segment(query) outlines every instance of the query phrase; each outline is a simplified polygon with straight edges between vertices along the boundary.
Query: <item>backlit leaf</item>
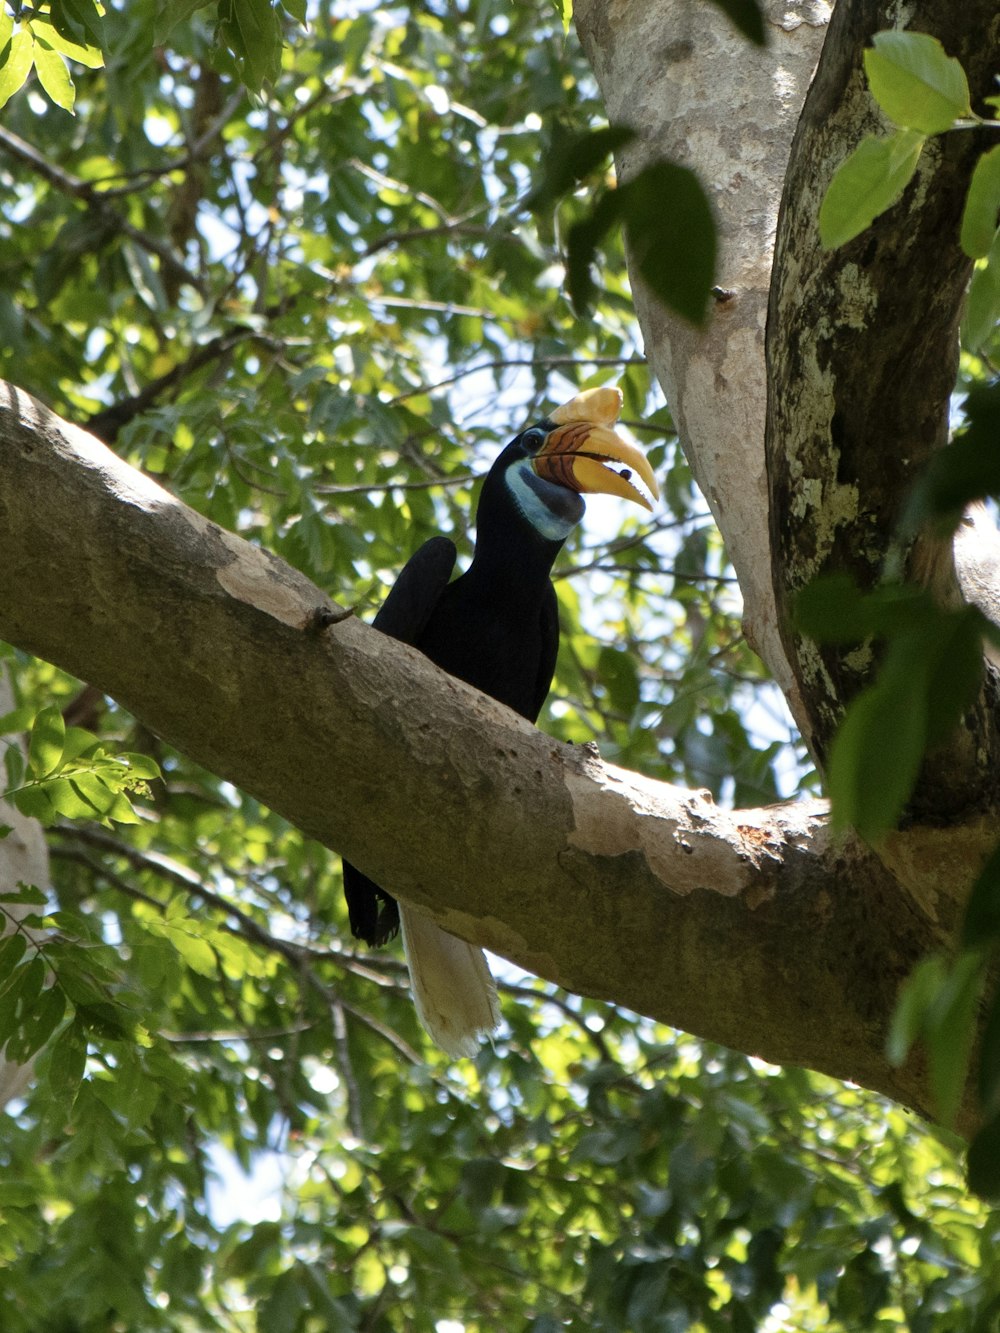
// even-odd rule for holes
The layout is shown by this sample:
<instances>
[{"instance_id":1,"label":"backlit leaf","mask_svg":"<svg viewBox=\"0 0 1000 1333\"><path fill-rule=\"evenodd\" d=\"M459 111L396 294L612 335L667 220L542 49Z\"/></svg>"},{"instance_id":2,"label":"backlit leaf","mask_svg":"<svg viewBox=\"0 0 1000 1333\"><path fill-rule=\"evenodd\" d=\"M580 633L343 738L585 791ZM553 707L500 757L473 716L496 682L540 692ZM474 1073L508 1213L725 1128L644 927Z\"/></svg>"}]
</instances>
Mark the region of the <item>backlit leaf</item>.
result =
<instances>
[{"instance_id":1,"label":"backlit leaf","mask_svg":"<svg viewBox=\"0 0 1000 1333\"><path fill-rule=\"evenodd\" d=\"M980 157L973 172L963 214L960 237L963 250L972 258L986 258L996 240L1000 215L1000 143L987 151Z\"/></svg>"},{"instance_id":2,"label":"backlit leaf","mask_svg":"<svg viewBox=\"0 0 1000 1333\"><path fill-rule=\"evenodd\" d=\"M29 30L25 24L14 31L12 36L0 51L0 107L4 106L9 100L23 85L34 64L34 43Z\"/></svg>"},{"instance_id":3,"label":"backlit leaf","mask_svg":"<svg viewBox=\"0 0 1000 1333\"><path fill-rule=\"evenodd\" d=\"M938 40L926 34L913 32L889 31L877 33L873 38L874 48L864 52L865 68L872 94L894 124L928 135L948 130L956 119L971 116L968 82L960 63L947 55Z\"/></svg>"},{"instance_id":4,"label":"backlit leaf","mask_svg":"<svg viewBox=\"0 0 1000 1333\"><path fill-rule=\"evenodd\" d=\"M46 777L56 769L62 760L65 738L65 725L59 709L54 706L48 706L39 711L33 723L29 739L28 752L29 767L36 777Z\"/></svg>"},{"instance_id":5,"label":"backlit leaf","mask_svg":"<svg viewBox=\"0 0 1000 1333\"><path fill-rule=\"evenodd\" d=\"M874 220L897 201L914 175L926 137L915 130L904 129L887 138L866 137L836 171L823 199L819 213L820 237L825 248L833 249L846 243L868 228Z\"/></svg>"}]
</instances>

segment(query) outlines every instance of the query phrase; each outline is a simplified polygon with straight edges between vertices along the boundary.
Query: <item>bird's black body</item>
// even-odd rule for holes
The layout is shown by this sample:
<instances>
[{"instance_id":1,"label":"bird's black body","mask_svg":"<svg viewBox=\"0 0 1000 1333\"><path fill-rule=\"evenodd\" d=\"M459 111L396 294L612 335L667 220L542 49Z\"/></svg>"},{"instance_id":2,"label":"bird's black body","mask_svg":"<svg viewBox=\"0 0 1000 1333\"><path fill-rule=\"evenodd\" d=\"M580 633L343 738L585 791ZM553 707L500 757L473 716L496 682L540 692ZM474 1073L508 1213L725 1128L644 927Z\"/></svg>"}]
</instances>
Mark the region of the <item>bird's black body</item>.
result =
<instances>
[{"instance_id":1,"label":"bird's black body","mask_svg":"<svg viewBox=\"0 0 1000 1333\"><path fill-rule=\"evenodd\" d=\"M403 569L373 623L381 632L419 648L434 663L534 722L549 691L557 656L559 633L556 597L549 573L565 538L583 513L584 504L577 492L532 478L528 507L543 505L547 532L560 535L543 536L509 484L508 471L532 455L533 434L542 436L553 424L545 421L518 436L498 457L484 483L477 513L477 537L473 563L458 579L451 581L457 550L449 538L434 537L421 546ZM396 901L348 862L344 862L344 884L353 935L372 945L382 944L397 931L399 919Z\"/></svg>"},{"instance_id":2,"label":"bird's black body","mask_svg":"<svg viewBox=\"0 0 1000 1333\"><path fill-rule=\"evenodd\" d=\"M588 388L518 435L500 454L484 481L478 507L475 554L468 571L452 581L456 557L455 544L441 536L426 542L406 564L373 623L381 632L415 646L440 667L534 722L548 693L556 661L559 634L556 596L549 574L561 546L584 512L583 493L616 495L651 509L651 502L630 480L637 474L653 497L659 495L654 473L643 453L612 430L623 403L617 388ZM401 930L416 1013L428 1034L451 1059L475 1056L482 1036L496 1031L502 1020L496 985L481 947L450 933L430 915L393 897L350 864L344 862L344 884L353 935L378 946Z\"/></svg>"}]
</instances>

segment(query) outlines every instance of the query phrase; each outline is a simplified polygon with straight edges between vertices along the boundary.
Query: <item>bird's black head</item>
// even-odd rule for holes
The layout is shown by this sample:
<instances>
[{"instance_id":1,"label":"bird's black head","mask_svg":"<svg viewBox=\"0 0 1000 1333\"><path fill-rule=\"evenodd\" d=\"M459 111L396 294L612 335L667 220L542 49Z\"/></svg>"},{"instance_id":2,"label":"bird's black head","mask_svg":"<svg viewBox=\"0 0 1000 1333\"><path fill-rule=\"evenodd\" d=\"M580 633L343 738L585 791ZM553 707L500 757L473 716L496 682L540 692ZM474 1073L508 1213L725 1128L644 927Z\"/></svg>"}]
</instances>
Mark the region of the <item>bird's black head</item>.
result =
<instances>
[{"instance_id":1,"label":"bird's black head","mask_svg":"<svg viewBox=\"0 0 1000 1333\"><path fill-rule=\"evenodd\" d=\"M612 428L621 408L621 393L615 388L588 390L521 432L500 454L487 477L480 503L480 529L483 507L501 503L501 494L525 523L546 542L562 543L586 511L583 493L607 493L630 499L651 510L651 502L630 480L636 472L654 497L659 495L655 477L643 453L620 437Z\"/></svg>"},{"instance_id":2,"label":"bird's black head","mask_svg":"<svg viewBox=\"0 0 1000 1333\"><path fill-rule=\"evenodd\" d=\"M545 540L563 542L585 513L585 502L580 491L552 479L537 470L536 465L539 454L556 425L551 419L546 418L522 431L501 453L492 470L498 473L507 492L520 516Z\"/></svg>"}]
</instances>

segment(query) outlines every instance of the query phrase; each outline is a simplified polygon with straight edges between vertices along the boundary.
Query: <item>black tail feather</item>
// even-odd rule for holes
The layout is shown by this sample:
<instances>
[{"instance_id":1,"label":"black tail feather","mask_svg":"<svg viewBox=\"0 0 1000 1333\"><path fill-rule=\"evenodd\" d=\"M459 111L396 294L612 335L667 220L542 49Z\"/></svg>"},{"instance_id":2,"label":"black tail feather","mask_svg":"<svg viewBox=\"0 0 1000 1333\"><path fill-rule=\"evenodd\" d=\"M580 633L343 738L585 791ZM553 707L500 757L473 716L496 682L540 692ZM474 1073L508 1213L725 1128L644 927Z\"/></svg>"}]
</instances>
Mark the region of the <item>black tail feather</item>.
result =
<instances>
[{"instance_id":1,"label":"black tail feather","mask_svg":"<svg viewBox=\"0 0 1000 1333\"><path fill-rule=\"evenodd\" d=\"M379 947L385 944L397 934L400 925L398 905L394 899L355 867L343 860L343 882L351 929L354 936L372 947Z\"/></svg>"}]
</instances>

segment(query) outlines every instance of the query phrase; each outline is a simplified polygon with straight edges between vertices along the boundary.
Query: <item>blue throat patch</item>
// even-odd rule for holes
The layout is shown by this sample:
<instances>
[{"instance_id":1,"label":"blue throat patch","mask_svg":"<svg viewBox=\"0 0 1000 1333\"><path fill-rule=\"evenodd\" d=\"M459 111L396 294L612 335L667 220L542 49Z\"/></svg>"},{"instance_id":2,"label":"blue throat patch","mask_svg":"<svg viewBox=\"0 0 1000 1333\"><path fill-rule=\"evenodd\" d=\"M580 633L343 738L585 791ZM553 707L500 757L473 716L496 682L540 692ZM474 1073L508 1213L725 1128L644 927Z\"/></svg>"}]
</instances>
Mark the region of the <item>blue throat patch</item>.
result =
<instances>
[{"instance_id":1,"label":"blue throat patch","mask_svg":"<svg viewBox=\"0 0 1000 1333\"><path fill-rule=\"evenodd\" d=\"M585 502L580 494L565 487L545 480L536 474L529 459L520 459L507 468L503 479L519 512L544 539L551 541L563 542L585 513Z\"/></svg>"}]
</instances>

